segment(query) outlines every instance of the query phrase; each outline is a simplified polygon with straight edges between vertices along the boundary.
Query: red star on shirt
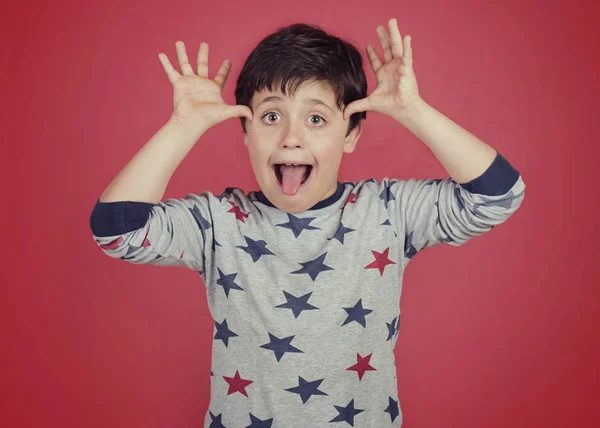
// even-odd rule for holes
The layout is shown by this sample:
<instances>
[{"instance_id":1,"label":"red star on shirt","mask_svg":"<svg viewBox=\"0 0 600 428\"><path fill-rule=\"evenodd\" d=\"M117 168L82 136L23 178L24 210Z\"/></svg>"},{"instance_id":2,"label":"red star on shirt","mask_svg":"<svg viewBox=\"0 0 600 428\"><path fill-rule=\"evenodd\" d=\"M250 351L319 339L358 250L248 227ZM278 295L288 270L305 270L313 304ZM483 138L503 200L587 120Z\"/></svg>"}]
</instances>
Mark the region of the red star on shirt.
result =
<instances>
[{"instance_id":1,"label":"red star on shirt","mask_svg":"<svg viewBox=\"0 0 600 428\"><path fill-rule=\"evenodd\" d=\"M245 218L249 217L249 213L244 213L242 212L240 207L236 206L237 205L233 202L231 201L227 201L234 207L227 212L231 212L235 213L236 219L241 221L245 224L244 218Z\"/></svg>"},{"instance_id":2,"label":"red star on shirt","mask_svg":"<svg viewBox=\"0 0 600 428\"><path fill-rule=\"evenodd\" d=\"M99 245L101 249L106 250L111 250L116 249L120 245L124 238L120 237L106 244L100 244L100 240L96 240L96 241Z\"/></svg>"},{"instance_id":3,"label":"red star on shirt","mask_svg":"<svg viewBox=\"0 0 600 428\"><path fill-rule=\"evenodd\" d=\"M382 277L384 270L387 265L396 263L392 261L388 258L389 247L382 252L384 253L380 253L374 250L372 252L376 260L366 266L365 269L374 268L378 268Z\"/></svg>"},{"instance_id":4,"label":"red star on shirt","mask_svg":"<svg viewBox=\"0 0 600 428\"><path fill-rule=\"evenodd\" d=\"M350 193L347 199L341 209L344 209L347 204L350 203L354 204L356 201L357 200L356 195L355 193Z\"/></svg>"},{"instance_id":5,"label":"red star on shirt","mask_svg":"<svg viewBox=\"0 0 600 428\"><path fill-rule=\"evenodd\" d=\"M360 381L363 376L366 371L371 370L376 371L376 369L369 364L372 354L372 353L365 357L361 357L357 352L357 364L353 365L345 370L350 370L357 371Z\"/></svg>"},{"instance_id":6,"label":"red star on shirt","mask_svg":"<svg viewBox=\"0 0 600 428\"><path fill-rule=\"evenodd\" d=\"M236 369L236 373L234 377L222 376L228 382L229 386L228 395L230 395L236 392L239 392L248 397L245 387L254 382L250 380L246 380L241 378L238 371Z\"/></svg>"},{"instance_id":7,"label":"red star on shirt","mask_svg":"<svg viewBox=\"0 0 600 428\"><path fill-rule=\"evenodd\" d=\"M142 244L142 248L143 246L144 248L150 246L150 243L147 237L149 233L150 227L151 226L149 226L146 232L146 234L144 240Z\"/></svg>"}]
</instances>

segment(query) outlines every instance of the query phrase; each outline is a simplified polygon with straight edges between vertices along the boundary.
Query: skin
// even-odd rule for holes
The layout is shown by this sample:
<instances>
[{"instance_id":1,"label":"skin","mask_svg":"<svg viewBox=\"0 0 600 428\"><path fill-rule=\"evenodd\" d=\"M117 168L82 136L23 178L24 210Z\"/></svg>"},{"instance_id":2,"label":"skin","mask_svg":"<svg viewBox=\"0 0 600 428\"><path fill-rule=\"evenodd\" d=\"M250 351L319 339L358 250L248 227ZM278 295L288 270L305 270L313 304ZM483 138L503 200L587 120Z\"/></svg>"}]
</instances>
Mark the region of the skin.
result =
<instances>
[{"instance_id":1,"label":"skin","mask_svg":"<svg viewBox=\"0 0 600 428\"><path fill-rule=\"evenodd\" d=\"M254 94L251 103L253 118L247 122L244 143L247 147L251 165L261 191L277 208L290 213L298 213L306 210L332 195L337 187L339 167L344 153L353 153L362 132L362 126L358 125L346 137L349 121L344 118L343 111L336 106L334 93L327 82L306 81L300 86L292 98L281 92L279 82L273 86L274 92L265 89ZM295 195L286 195L279 186L272 169L274 164L285 161L294 161L313 165L311 176L305 187L299 189ZM306 102L307 98L320 100L328 106ZM262 101L271 96L278 96L281 100Z\"/></svg>"}]
</instances>

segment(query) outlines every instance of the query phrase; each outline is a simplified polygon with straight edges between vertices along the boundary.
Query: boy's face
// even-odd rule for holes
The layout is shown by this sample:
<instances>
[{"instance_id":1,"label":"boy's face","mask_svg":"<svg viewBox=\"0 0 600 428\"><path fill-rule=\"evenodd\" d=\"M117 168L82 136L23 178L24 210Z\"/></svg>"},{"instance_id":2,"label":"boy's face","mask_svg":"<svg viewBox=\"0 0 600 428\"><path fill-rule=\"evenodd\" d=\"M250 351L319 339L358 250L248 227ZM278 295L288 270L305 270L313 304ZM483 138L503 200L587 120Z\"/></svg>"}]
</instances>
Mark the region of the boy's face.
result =
<instances>
[{"instance_id":1,"label":"boy's face","mask_svg":"<svg viewBox=\"0 0 600 428\"><path fill-rule=\"evenodd\" d=\"M274 93L265 89L254 94L250 106L253 112L253 121L246 121L246 131L244 142L248 148L251 165L261 191L278 208L286 212L295 213L305 211L335 192L338 179L338 170L344 153L352 153L363 129L359 124L346 138L349 120L344 120L342 111L337 107L334 93L326 82L305 82L298 88L293 99L286 96L280 91L280 81L273 85ZM283 164L299 164L303 166L279 166ZM320 104L311 100L318 100L324 104Z\"/></svg>"}]
</instances>

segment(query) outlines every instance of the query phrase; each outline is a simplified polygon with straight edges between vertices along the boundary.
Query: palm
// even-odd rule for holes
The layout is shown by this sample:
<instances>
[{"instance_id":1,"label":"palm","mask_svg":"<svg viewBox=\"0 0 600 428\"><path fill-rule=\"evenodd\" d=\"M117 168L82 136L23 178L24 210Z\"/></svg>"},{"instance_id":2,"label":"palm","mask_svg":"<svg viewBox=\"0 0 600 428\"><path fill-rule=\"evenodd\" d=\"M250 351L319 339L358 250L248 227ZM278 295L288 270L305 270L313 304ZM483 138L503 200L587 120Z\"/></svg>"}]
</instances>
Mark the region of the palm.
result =
<instances>
[{"instance_id":1,"label":"palm","mask_svg":"<svg viewBox=\"0 0 600 428\"><path fill-rule=\"evenodd\" d=\"M377 88L365 98L355 101L347 106L344 116L348 118L354 113L362 111L374 111L394 116L420 99L418 87L412 64L412 52L410 35L402 39L395 19L391 19L389 23L390 35L387 34L382 26L377 27L377 31L384 53L385 63L381 61L371 45L367 45L367 54L372 68L377 80Z\"/></svg>"},{"instance_id":2,"label":"palm","mask_svg":"<svg viewBox=\"0 0 600 428\"><path fill-rule=\"evenodd\" d=\"M245 117L252 121L252 111L248 106L236 105L229 105L222 99L222 91L231 67L230 60L225 60L214 79L208 78L208 58L209 48L207 43L202 43L198 55L196 75L188 59L183 42L179 40L176 45L181 74L174 69L167 57L163 53L159 53L159 58L168 77L173 86L173 98L174 108L173 117L192 122L203 122L210 127L227 119L235 117Z\"/></svg>"},{"instance_id":3,"label":"palm","mask_svg":"<svg viewBox=\"0 0 600 428\"><path fill-rule=\"evenodd\" d=\"M189 109L194 110L198 109L200 113L203 106L207 107L216 105L220 105L224 106L226 104L222 97L220 85L213 80L194 75L195 76L183 76L174 83L174 107L176 110L181 109Z\"/></svg>"},{"instance_id":4,"label":"palm","mask_svg":"<svg viewBox=\"0 0 600 428\"><path fill-rule=\"evenodd\" d=\"M371 102L374 108L386 110L394 105L404 109L410 102L410 97L407 95L415 95L414 86L410 81L410 77L402 74L402 60L394 57L391 61L387 62L380 67L376 72L377 85L376 89L367 98L371 98ZM417 90L416 95L419 95Z\"/></svg>"}]
</instances>

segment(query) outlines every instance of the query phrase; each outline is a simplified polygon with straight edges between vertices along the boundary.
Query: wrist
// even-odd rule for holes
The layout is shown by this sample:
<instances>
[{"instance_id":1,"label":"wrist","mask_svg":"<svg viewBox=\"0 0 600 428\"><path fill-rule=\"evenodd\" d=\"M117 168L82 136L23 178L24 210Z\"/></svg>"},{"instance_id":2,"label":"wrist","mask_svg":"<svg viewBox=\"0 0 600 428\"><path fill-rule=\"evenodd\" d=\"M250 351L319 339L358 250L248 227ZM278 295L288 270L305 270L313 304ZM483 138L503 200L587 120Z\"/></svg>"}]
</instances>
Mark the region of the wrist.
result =
<instances>
[{"instance_id":1,"label":"wrist","mask_svg":"<svg viewBox=\"0 0 600 428\"><path fill-rule=\"evenodd\" d=\"M394 119L404 126L409 127L421 121L423 116L430 107L421 97L417 97L410 105L394 114Z\"/></svg>"},{"instance_id":2,"label":"wrist","mask_svg":"<svg viewBox=\"0 0 600 428\"><path fill-rule=\"evenodd\" d=\"M187 119L182 118L173 114L172 114L167 121L166 126L181 133L188 133L193 134L198 136L198 138L207 131L210 127L205 122L201 121L195 121Z\"/></svg>"}]
</instances>

